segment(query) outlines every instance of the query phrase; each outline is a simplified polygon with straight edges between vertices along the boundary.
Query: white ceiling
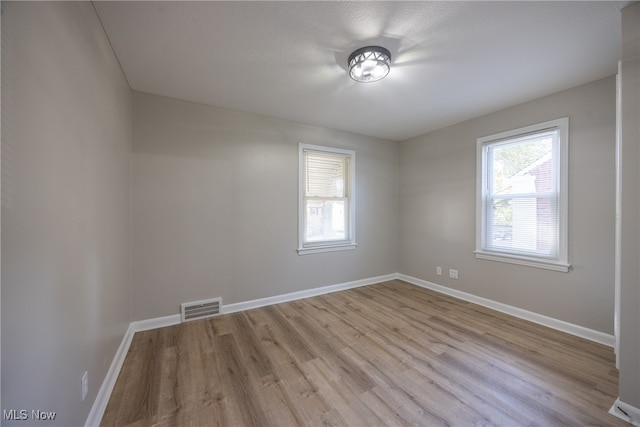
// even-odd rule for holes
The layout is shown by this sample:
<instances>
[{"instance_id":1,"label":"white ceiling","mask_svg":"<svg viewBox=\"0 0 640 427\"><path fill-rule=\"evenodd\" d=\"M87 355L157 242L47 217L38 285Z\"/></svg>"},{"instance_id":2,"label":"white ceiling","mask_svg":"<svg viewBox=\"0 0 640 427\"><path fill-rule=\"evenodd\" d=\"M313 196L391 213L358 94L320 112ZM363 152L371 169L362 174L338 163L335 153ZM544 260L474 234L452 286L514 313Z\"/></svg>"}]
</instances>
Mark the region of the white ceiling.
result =
<instances>
[{"instance_id":1,"label":"white ceiling","mask_svg":"<svg viewBox=\"0 0 640 427\"><path fill-rule=\"evenodd\" d=\"M308 2L140 2L95 2L95 7L128 80L134 90L394 140L402 140L452 124L614 74L620 51L620 10L627 2ZM380 82L363 84L350 79L346 70L347 57L354 49L372 44L383 46L392 53L392 72Z\"/></svg>"}]
</instances>

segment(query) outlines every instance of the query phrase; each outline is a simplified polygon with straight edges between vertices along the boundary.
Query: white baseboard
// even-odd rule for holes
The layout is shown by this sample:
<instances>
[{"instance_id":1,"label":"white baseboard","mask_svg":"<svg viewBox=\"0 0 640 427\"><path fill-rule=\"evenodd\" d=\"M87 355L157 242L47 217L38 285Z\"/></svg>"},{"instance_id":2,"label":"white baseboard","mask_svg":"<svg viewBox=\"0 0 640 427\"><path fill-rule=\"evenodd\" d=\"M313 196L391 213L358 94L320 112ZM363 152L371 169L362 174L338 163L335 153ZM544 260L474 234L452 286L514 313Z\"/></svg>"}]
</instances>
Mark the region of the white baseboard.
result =
<instances>
[{"instance_id":1,"label":"white baseboard","mask_svg":"<svg viewBox=\"0 0 640 427\"><path fill-rule=\"evenodd\" d=\"M633 425L633 426L640 427L640 409L630 405L623 402L618 398L608 412L612 415L625 421Z\"/></svg>"},{"instance_id":2,"label":"white baseboard","mask_svg":"<svg viewBox=\"0 0 640 427\"><path fill-rule=\"evenodd\" d=\"M615 341L614 336L550 317L515 307L444 286L403 274L398 274L397 278L406 282L473 303L507 314L567 333L576 336L608 346L613 348Z\"/></svg>"},{"instance_id":3,"label":"white baseboard","mask_svg":"<svg viewBox=\"0 0 640 427\"><path fill-rule=\"evenodd\" d=\"M129 326L114 357L96 397L89 414L85 422L85 427L95 427L99 426L105 411L112 392L128 351L135 332L132 322Z\"/></svg>"},{"instance_id":4,"label":"white baseboard","mask_svg":"<svg viewBox=\"0 0 640 427\"><path fill-rule=\"evenodd\" d=\"M307 290L294 292L271 297L264 298L243 302L226 305L222 306L222 313L227 314L270 305L302 299L348 289L374 284L396 279L398 277L397 273L380 276L339 284L326 286Z\"/></svg>"},{"instance_id":5,"label":"white baseboard","mask_svg":"<svg viewBox=\"0 0 640 427\"><path fill-rule=\"evenodd\" d=\"M131 322L135 332L139 332L165 327L176 325L181 323L181 318L180 314L166 316L138 321Z\"/></svg>"}]
</instances>

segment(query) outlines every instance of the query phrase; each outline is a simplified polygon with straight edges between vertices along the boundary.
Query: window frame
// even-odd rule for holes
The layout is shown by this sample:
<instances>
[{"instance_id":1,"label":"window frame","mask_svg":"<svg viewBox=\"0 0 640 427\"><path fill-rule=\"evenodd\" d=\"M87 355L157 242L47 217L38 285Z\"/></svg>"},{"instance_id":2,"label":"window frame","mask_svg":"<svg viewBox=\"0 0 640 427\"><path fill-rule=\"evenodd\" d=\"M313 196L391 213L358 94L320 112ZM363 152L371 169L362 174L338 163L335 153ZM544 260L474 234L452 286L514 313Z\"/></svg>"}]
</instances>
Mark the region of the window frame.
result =
<instances>
[{"instance_id":1,"label":"window frame","mask_svg":"<svg viewBox=\"0 0 640 427\"><path fill-rule=\"evenodd\" d=\"M568 191L569 141L569 118L565 117L549 121L491 135L483 137L477 139L476 172L476 247L474 251L476 258L564 272L568 272L571 266L569 262L568 234ZM552 130L558 130L558 146L553 155L553 166L556 171L557 180L556 189L558 208L558 230L557 255L553 258L533 255L525 255L520 252L512 252L505 250L488 249L485 242L487 225L486 209L488 181L487 149L488 147L529 135L547 132Z\"/></svg>"},{"instance_id":2,"label":"window frame","mask_svg":"<svg viewBox=\"0 0 640 427\"><path fill-rule=\"evenodd\" d=\"M355 239L355 171L356 153L352 150L309 144L299 143L299 156L298 176L299 180L298 203L298 246L297 251L299 255L337 251L354 250L357 246ZM309 242L305 242L306 217L305 200L306 202L305 179L305 163L304 159L306 151L311 151L336 155L344 156L348 158L347 166L345 175L345 195L344 199L347 205L345 223L347 230L345 230L345 238L341 240Z\"/></svg>"}]
</instances>

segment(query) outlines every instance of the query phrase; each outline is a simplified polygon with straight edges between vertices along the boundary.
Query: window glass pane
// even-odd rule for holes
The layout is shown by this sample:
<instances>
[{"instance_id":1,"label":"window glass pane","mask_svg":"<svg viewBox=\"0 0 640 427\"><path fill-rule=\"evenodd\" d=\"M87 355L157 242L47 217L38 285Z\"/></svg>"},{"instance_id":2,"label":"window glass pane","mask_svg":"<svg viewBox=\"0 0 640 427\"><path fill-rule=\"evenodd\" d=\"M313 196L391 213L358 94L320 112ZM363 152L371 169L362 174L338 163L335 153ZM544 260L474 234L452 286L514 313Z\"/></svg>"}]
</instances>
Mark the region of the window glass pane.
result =
<instances>
[{"instance_id":1,"label":"window glass pane","mask_svg":"<svg viewBox=\"0 0 640 427\"><path fill-rule=\"evenodd\" d=\"M556 131L547 131L532 135L527 135L490 145L487 151L488 177L488 198L485 206L487 222L485 240L487 249L548 257L556 257L558 237L558 213L555 189L555 177L553 153L553 144Z\"/></svg>"},{"instance_id":2,"label":"window glass pane","mask_svg":"<svg viewBox=\"0 0 640 427\"><path fill-rule=\"evenodd\" d=\"M553 197L524 197L504 198L494 198L491 203L487 204L489 212L487 212L488 223L486 240L488 249L497 250L505 250L512 252L535 254L547 257L555 257L558 237L557 222L557 199Z\"/></svg>"},{"instance_id":3,"label":"window glass pane","mask_svg":"<svg viewBox=\"0 0 640 427\"><path fill-rule=\"evenodd\" d=\"M553 147L553 134L547 133L545 134L520 138L514 142L500 143L490 146L488 150L489 178L489 194L512 194L553 191L553 163L552 159Z\"/></svg>"},{"instance_id":4,"label":"window glass pane","mask_svg":"<svg viewBox=\"0 0 640 427\"><path fill-rule=\"evenodd\" d=\"M320 200L314 199L306 201L306 219L305 242L313 242L343 240L346 238L346 205L345 200Z\"/></svg>"}]
</instances>

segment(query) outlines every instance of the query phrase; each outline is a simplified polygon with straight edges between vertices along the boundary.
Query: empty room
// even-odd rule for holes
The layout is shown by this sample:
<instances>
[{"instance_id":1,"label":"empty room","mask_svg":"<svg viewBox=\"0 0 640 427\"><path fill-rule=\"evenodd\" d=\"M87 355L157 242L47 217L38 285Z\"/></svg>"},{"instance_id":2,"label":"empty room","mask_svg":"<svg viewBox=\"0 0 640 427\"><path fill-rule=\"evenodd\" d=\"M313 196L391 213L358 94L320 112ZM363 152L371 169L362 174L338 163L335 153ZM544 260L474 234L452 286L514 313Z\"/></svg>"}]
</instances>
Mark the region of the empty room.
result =
<instances>
[{"instance_id":1,"label":"empty room","mask_svg":"<svg viewBox=\"0 0 640 427\"><path fill-rule=\"evenodd\" d=\"M5 1L1 2L1 184L0 425L101 426L526 426L640 425L640 3L631 1L383 2L303 1Z\"/></svg>"}]
</instances>

